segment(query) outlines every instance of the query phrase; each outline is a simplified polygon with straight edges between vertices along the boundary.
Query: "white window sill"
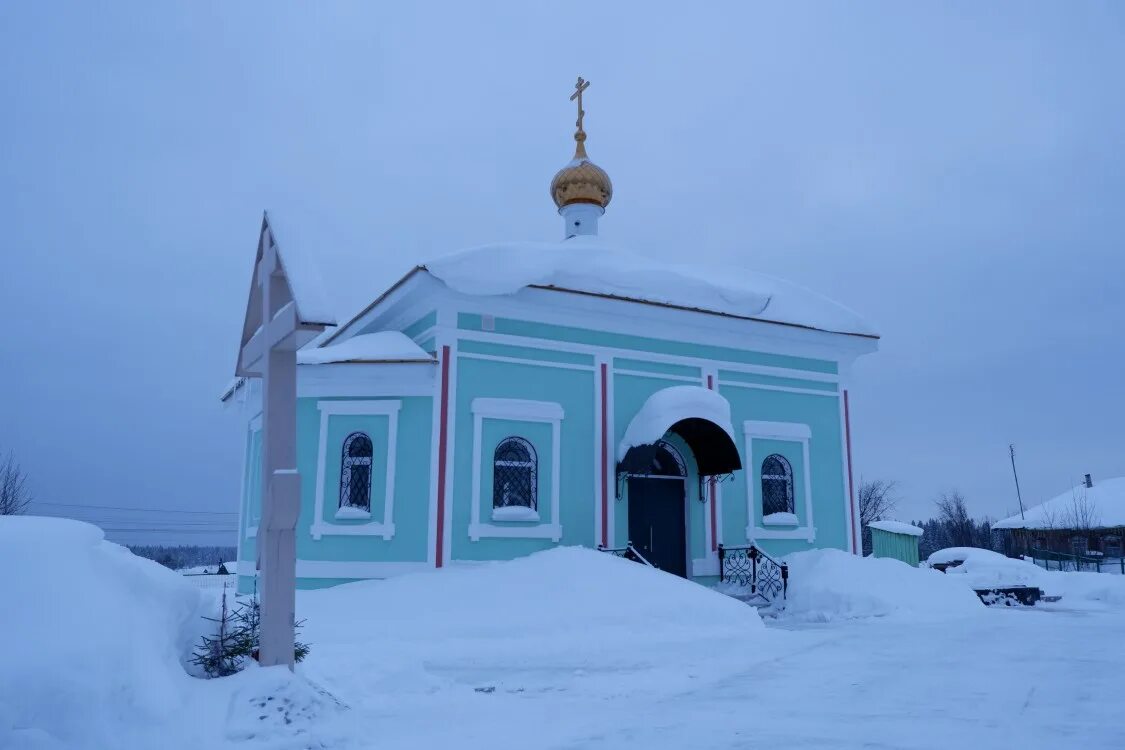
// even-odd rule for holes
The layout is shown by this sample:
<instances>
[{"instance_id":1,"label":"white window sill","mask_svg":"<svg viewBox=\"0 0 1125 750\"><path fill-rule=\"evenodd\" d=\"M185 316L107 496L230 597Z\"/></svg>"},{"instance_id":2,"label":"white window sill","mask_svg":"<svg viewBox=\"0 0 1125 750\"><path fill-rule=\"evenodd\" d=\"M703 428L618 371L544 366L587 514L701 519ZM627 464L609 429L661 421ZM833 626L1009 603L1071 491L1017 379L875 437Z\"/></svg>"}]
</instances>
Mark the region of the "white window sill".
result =
<instances>
[{"instance_id":1,"label":"white window sill","mask_svg":"<svg viewBox=\"0 0 1125 750\"><path fill-rule=\"evenodd\" d=\"M769 539L803 539L809 542L814 542L817 528L812 526L794 527L775 527L755 526L751 525L745 528L747 540L752 542L756 540Z\"/></svg>"},{"instance_id":2,"label":"white window sill","mask_svg":"<svg viewBox=\"0 0 1125 750\"><path fill-rule=\"evenodd\" d=\"M369 520L371 517L370 511L351 506L343 506L338 509L334 517L337 520Z\"/></svg>"},{"instance_id":3,"label":"white window sill","mask_svg":"<svg viewBox=\"0 0 1125 750\"><path fill-rule=\"evenodd\" d=\"M491 516L493 521L510 522L540 522L540 517L537 511L529 507L523 506L509 506L505 507L494 508Z\"/></svg>"},{"instance_id":4,"label":"white window sill","mask_svg":"<svg viewBox=\"0 0 1125 750\"><path fill-rule=\"evenodd\" d=\"M556 542L561 541L561 524L543 524L535 526L521 526L499 525L480 523L472 523L469 527L469 536L472 541L476 541L482 538L512 538L549 539Z\"/></svg>"},{"instance_id":5,"label":"white window sill","mask_svg":"<svg viewBox=\"0 0 1125 750\"><path fill-rule=\"evenodd\" d=\"M337 524L324 522L318 522L311 525L310 532L314 540L318 540L323 536L380 536L385 540L390 540L395 532L395 525L390 523Z\"/></svg>"},{"instance_id":6,"label":"white window sill","mask_svg":"<svg viewBox=\"0 0 1125 750\"><path fill-rule=\"evenodd\" d=\"M795 527L799 526L799 520L796 514L787 512L779 512L767 515L762 518L762 525L765 527Z\"/></svg>"}]
</instances>

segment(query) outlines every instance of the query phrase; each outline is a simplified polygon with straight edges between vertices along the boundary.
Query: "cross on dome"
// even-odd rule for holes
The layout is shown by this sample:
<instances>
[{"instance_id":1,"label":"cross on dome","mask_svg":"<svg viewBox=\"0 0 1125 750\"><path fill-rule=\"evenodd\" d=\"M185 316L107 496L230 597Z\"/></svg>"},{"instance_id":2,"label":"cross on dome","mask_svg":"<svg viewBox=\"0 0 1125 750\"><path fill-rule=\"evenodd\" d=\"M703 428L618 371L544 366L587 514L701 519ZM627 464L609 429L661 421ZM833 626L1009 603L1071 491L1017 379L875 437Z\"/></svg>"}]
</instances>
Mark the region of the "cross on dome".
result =
<instances>
[{"instance_id":1,"label":"cross on dome","mask_svg":"<svg viewBox=\"0 0 1125 750\"><path fill-rule=\"evenodd\" d=\"M550 190L553 200L566 221L566 238L578 235L592 235L597 233L597 221L612 198L612 184L607 173L601 168L589 160L584 143L587 137L584 127L583 93L590 87L590 82L579 76L569 100L577 102L576 130L574 137L576 145L573 159L555 175L551 182Z\"/></svg>"}]
</instances>

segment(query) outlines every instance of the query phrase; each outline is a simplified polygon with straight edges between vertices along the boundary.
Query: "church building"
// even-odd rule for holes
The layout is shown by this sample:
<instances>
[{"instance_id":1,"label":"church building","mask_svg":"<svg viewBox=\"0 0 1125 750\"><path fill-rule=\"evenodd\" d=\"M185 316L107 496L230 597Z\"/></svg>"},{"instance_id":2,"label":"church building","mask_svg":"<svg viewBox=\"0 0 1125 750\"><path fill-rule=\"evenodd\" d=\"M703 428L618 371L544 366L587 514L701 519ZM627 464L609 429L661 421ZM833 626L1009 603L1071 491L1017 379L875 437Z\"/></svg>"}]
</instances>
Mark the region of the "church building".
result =
<instances>
[{"instance_id":1,"label":"church building","mask_svg":"<svg viewBox=\"0 0 1125 750\"><path fill-rule=\"evenodd\" d=\"M575 155L550 181L550 194L563 221L561 241L484 245L417 265L354 318L325 332L297 352L296 466L300 477L300 512L296 527L297 586L313 588L410 572L524 556L556 545L580 545L641 559L665 571L708 584L719 581L723 550L756 549L774 557L819 546L858 552L860 532L852 485L848 387L853 361L877 348L878 336L856 313L799 286L736 269L720 274L653 261L643 247L629 252L599 240L598 227L614 194L609 175L586 155L580 78ZM222 397L246 413L238 557L239 589L253 587L263 486L260 380L240 379ZM285 216L264 216L259 246L272 247L301 292L302 317L315 317L315 256L317 247L301 247L302 233L286 234Z\"/></svg>"}]
</instances>

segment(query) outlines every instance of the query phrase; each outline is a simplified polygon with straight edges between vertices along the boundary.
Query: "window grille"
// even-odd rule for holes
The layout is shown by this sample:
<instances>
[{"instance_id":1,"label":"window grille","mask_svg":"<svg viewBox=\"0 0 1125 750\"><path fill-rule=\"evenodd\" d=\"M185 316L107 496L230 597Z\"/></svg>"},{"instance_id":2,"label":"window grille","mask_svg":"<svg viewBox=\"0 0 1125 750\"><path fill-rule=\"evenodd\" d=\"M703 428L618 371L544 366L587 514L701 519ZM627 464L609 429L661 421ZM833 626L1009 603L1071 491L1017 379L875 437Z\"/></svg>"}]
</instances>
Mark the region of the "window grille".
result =
<instances>
[{"instance_id":1,"label":"window grille","mask_svg":"<svg viewBox=\"0 0 1125 750\"><path fill-rule=\"evenodd\" d=\"M340 507L350 507L369 511L371 503L371 490L373 459L373 445L369 435L357 431L346 438L343 445L340 484Z\"/></svg>"},{"instance_id":2,"label":"window grille","mask_svg":"<svg viewBox=\"0 0 1125 750\"><path fill-rule=\"evenodd\" d=\"M778 454L772 454L763 460L761 472L762 508L763 517L775 513L795 513L792 469L788 459Z\"/></svg>"},{"instance_id":3,"label":"window grille","mask_svg":"<svg viewBox=\"0 0 1125 750\"><path fill-rule=\"evenodd\" d=\"M516 507L525 507L533 510L537 510L537 455L530 442L520 437L508 437L501 441L494 452L493 501L493 508Z\"/></svg>"}]
</instances>

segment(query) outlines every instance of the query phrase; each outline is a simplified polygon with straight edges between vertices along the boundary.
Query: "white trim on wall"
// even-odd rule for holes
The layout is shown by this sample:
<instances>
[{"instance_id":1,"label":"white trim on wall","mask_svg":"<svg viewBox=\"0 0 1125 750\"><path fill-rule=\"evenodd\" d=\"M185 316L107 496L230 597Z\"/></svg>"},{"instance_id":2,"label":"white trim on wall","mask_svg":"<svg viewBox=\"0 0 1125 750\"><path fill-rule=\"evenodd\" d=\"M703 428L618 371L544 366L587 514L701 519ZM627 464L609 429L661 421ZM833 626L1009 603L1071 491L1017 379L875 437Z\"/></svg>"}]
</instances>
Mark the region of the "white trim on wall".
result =
<instances>
[{"instance_id":1,"label":"white trim on wall","mask_svg":"<svg viewBox=\"0 0 1125 750\"><path fill-rule=\"evenodd\" d=\"M430 569L431 565L427 562L373 561L341 561L307 560L297 559L296 564L296 578L356 579L375 578L386 578L409 573L419 572ZM256 576L258 572L253 564L247 561L239 561L237 572L239 576Z\"/></svg>"},{"instance_id":2,"label":"white trim on wall","mask_svg":"<svg viewBox=\"0 0 1125 750\"><path fill-rule=\"evenodd\" d=\"M463 358L486 361L492 361L512 364L536 366L584 371L589 372L594 369L593 365L588 365L527 358L466 352L462 352L459 356Z\"/></svg>"},{"instance_id":3,"label":"white trim on wall","mask_svg":"<svg viewBox=\"0 0 1125 750\"><path fill-rule=\"evenodd\" d=\"M484 538L524 538L561 540L562 530L560 520L561 422L565 414L562 406L555 402L497 398L475 398L471 405L474 421L473 429L471 514L468 532L471 542ZM552 427L550 456L551 464L551 480L550 491L551 523L532 526L512 526L481 523L483 467L482 436L484 419L503 419L517 421L549 423Z\"/></svg>"},{"instance_id":4,"label":"white trim on wall","mask_svg":"<svg viewBox=\"0 0 1125 750\"><path fill-rule=\"evenodd\" d=\"M314 540L319 540L323 536L380 536L385 540L391 540L395 531L393 517L398 418L401 400L382 400L332 401L319 401L316 406L320 412L320 418L313 522L309 530ZM373 521L360 524L340 524L324 520L326 464L329 418L340 415L359 416L388 416L387 444L384 498L384 514L381 522Z\"/></svg>"},{"instance_id":5,"label":"white trim on wall","mask_svg":"<svg viewBox=\"0 0 1125 750\"><path fill-rule=\"evenodd\" d=\"M811 430L807 424L748 420L743 423L746 456L747 486L747 518L746 537L750 541L757 539L804 539L811 543L815 540L816 529L814 524L811 482L812 472L809 445L811 438ZM805 525L784 529L763 527L761 516L754 497L756 466L753 450L753 439L768 439L801 443L802 452L805 508Z\"/></svg>"},{"instance_id":6,"label":"white trim on wall","mask_svg":"<svg viewBox=\"0 0 1125 750\"><path fill-rule=\"evenodd\" d=\"M837 382L840 377L836 374L807 370L654 352L638 349L626 349L504 333L456 329L456 337L461 339L526 347L549 349L562 352L619 358L663 364L671 364L703 368L712 368L744 373L784 377L822 382ZM816 356L793 354L766 350L759 353L802 357L837 362L838 370L841 366L838 356ZM537 323L527 310L522 313L512 313L512 317ZM674 343L680 343L679 339L661 339ZM752 388L755 384L737 383ZM738 350L757 353L760 350ZM726 380L724 386L735 382ZM833 393L828 391L814 391L818 393ZM468 310L462 312L477 312Z\"/></svg>"}]
</instances>

